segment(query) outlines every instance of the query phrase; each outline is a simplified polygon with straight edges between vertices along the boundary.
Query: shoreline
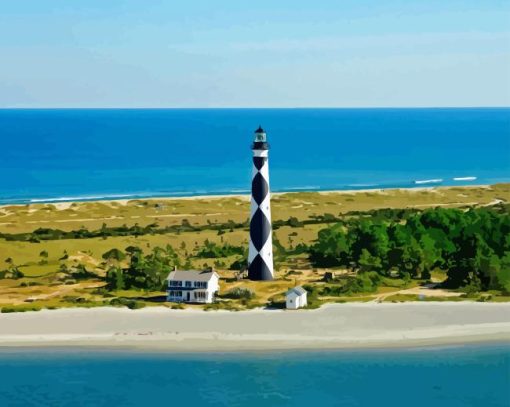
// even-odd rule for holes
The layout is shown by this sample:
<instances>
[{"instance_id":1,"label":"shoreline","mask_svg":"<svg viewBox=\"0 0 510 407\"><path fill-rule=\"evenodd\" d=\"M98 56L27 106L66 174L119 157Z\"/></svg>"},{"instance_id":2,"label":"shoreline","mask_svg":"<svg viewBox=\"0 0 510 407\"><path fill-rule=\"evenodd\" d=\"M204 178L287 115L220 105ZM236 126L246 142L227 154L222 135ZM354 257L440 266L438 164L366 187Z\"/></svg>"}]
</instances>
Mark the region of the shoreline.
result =
<instances>
[{"instance_id":1,"label":"shoreline","mask_svg":"<svg viewBox=\"0 0 510 407\"><path fill-rule=\"evenodd\" d=\"M171 193L158 195L128 194L97 196L93 196L89 197L85 196L48 198L28 198L6 203L0 199L0 209L11 206L42 205L52 205L65 209L74 203L92 203L99 202L108 204L115 203L125 206L128 202L141 200L148 201L160 200L163 201L182 200L221 199L242 199L249 200L250 194L249 190L242 193L235 192L215 193L183 193L183 195L172 195ZM287 194L307 193L330 194L382 193L390 193L393 191L404 191L415 192L457 188L489 188L494 185L505 184L509 182L502 182L493 184L472 184L474 183L463 184L423 185L423 184L404 186L390 186L386 187L378 185L372 188L368 186L354 189L336 189L305 188L271 192L271 196L279 196Z\"/></svg>"},{"instance_id":2,"label":"shoreline","mask_svg":"<svg viewBox=\"0 0 510 407\"><path fill-rule=\"evenodd\" d=\"M307 350L408 348L510 341L510 303L470 303L444 302L440 303L388 303L378 304L368 303L330 304L316 310L280 311L259 309L239 312L223 311L173 310L163 307L154 307L135 311L121 308L105 308L46 310L30 313L0 314L0 350L19 348L52 348L137 349L146 351L206 352Z\"/></svg>"}]
</instances>

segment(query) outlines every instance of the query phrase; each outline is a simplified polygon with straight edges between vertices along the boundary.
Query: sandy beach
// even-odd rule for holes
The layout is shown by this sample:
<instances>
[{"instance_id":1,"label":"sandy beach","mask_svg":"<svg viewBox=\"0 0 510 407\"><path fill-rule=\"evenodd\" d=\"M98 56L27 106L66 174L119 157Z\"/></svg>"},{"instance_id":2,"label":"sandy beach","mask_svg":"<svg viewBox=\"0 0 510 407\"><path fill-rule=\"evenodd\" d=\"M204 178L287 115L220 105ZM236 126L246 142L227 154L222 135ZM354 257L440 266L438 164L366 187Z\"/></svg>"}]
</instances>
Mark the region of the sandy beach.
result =
<instances>
[{"instance_id":1,"label":"sandy beach","mask_svg":"<svg viewBox=\"0 0 510 407\"><path fill-rule=\"evenodd\" d=\"M125 198L113 198L82 199L75 197L51 199L41 199L31 202L32 205L37 204L43 205L48 204L54 205L59 210L65 210L70 208L73 203L88 202L100 202L105 204L125 206L134 201L163 202L203 200L212 200L235 199L250 202L250 193L247 191L242 193L230 193L207 195L209 194L199 195L153 196L140 196ZM321 190L317 189L304 189L275 192L270 193L275 197L296 193L315 193L325 196L361 194L390 194L396 192L412 193L433 192L454 188L479 189L489 189L491 186L487 184L474 184L466 186L440 186L436 185L415 187L417 186L394 188L374 188ZM0 205L0 209L3 207L11 207L14 205ZM17 205L24 206L21 203Z\"/></svg>"},{"instance_id":2,"label":"sandy beach","mask_svg":"<svg viewBox=\"0 0 510 407\"><path fill-rule=\"evenodd\" d=\"M285 349L318 349L384 347L402 347L467 343L486 341L510 341L510 304L484 303L446 303L331 304L313 311L295 311L257 310L238 312L221 311L175 310L160 307L136 310L108 308L45 310L39 312L0 314L0 347L25 346L57 346L134 347L144 349L158 349L192 351L230 351Z\"/></svg>"}]
</instances>

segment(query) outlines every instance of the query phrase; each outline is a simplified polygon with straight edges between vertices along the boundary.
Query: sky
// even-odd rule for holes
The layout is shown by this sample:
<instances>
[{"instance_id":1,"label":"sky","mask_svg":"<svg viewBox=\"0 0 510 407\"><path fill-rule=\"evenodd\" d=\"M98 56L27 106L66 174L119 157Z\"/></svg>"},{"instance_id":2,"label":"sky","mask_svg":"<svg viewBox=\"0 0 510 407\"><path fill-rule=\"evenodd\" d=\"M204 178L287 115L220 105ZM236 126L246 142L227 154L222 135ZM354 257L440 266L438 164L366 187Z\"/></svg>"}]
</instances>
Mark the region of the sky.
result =
<instances>
[{"instance_id":1,"label":"sky","mask_svg":"<svg viewBox=\"0 0 510 407\"><path fill-rule=\"evenodd\" d=\"M251 2L235 0L72 0L0 0L0 107L375 107L510 106L510 2L491 0L277 0L259 0Z\"/></svg>"}]
</instances>

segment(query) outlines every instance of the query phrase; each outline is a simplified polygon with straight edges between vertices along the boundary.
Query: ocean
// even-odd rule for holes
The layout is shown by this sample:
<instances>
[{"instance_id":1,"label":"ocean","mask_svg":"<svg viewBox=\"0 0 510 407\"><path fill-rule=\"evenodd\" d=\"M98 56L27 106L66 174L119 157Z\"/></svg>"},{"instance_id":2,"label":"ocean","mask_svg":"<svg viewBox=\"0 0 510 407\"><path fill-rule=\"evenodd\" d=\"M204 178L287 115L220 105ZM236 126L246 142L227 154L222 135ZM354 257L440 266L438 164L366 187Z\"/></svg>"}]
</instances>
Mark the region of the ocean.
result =
<instances>
[{"instance_id":1,"label":"ocean","mask_svg":"<svg viewBox=\"0 0 510 407\"><path fill-rule=\"evenodd\" d=\"M510 405L510 345L487 344L416 349L356 350L310 352L224 353L177 354L158 352L149 353L108 350L101 351L53 349L24 349L0 351L0 406L145 406L149 405L188 406L323 406L360 406L493 407Z\"/></svg>"},{"instance_id":2,"label":"ocean","mask_svg":"<svg viewBox=\"0 0 510 407\"><path fill-rule=\"evenodd\" d=\"M456 109L427 109L6 109L0 110L0 204L141 197L249 193L251 178L251 145L254 130L261 124L267 132L270 145L271 186L273 191L338 190L445 185L487 184L510 181L510 108L486 108Z\"/></svg>"}]
</instances>

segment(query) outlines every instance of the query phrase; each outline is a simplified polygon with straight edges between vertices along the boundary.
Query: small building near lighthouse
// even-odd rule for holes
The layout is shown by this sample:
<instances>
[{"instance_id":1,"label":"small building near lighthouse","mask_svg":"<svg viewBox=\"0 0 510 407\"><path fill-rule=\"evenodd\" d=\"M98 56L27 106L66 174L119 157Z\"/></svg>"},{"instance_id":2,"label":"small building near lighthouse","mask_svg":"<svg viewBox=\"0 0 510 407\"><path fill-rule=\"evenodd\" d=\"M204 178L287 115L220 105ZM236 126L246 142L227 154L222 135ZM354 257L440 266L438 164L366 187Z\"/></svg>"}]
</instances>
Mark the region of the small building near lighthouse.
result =
<instances>
[{"instance_id":1,"label":"small building near lighthouse","mask_svg":"<svg viewBox=\"0 0 510 407\"><path fill-rule=\"evenodd\" d=\"M175 270L170 272L167 278L168 285L167 288L167 301L172 302L203 303L212 303L219 290L219 275L213 270L205 270L201 271L195 270Z\"/></svg>"},{"instance_id":2,"label":"small building near lighthouse","mask_svg":"<svg viewBox=\"0 0 510 407\"><path fill-rule=\"evenodd\" d=\"M286 309L298 309L307 306L307 292L302 286L298 286L289 290L286 294Z\"/></svg>"}]
</instances>

